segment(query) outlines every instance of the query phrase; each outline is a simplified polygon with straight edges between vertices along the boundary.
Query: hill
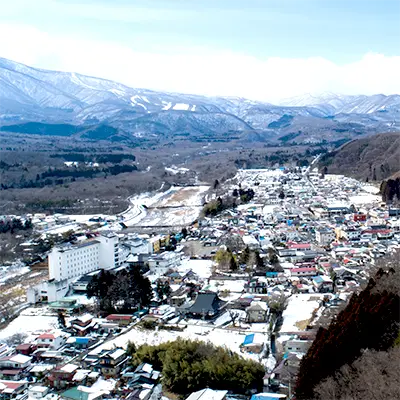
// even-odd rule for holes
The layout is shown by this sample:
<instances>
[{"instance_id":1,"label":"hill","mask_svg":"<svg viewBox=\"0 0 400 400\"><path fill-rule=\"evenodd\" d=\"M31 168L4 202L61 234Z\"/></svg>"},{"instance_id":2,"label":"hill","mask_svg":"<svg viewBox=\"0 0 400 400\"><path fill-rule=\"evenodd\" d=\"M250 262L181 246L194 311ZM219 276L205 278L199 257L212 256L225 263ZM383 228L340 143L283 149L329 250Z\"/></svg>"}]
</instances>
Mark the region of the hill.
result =
<instances>
[{"instance_id":1,"label":"hill","mask_svg":"<svg viewBox=\"0 0 400 400\"><path fill-rule=\"evenodd\" d=\"M339 374L349 368L344 366L353 364L353 367L357 367L357 360L362 358L368 351L373 350L384 353L382 358L395 357L395 361L390 364L398 372L399 352L392 354L391 349L399 345L399 337L400 317L399 313L400 301L400 267L398 254L381 263L384 268L380 268L361 293L353 295L345 309L332 321L328 329L320 328L314 341L306 355L301 361L296 390L297 399L309 400L314 398L316 388L326 379L331 378L331 386L337 382L343 393L352 386L352 380L368 372L364 369L356 371L350 369L350 374ZM391 389L395 391L396 395L392 397L378 396L374 392L383 392L387 388L375 386L374 390L370 387L358 387L352 396L341 396L337 393L334 399L398 398L399 392L397 381ZM320 399L327 400L331 398L325 394L332 386L327 388L326 384L318 387L319 391L325 393ZM346 375L351 378L346 380ZM373 375L370 379L375 380ZM392 373L389 369L388 374Z\"/></svg>"},{"instance_id":2,"label":"hill","mask_svg":"<svg viewBox=\"0 0 400 400\"><path fill-rule=\"evenodd\" d=\"M327 154L321 158L320 163L321 168L327 167L328 173L350 175L358 179L372 181L380 181L392 177L396 177L400 172L400 132L390 132L358 139L345 144L335 151Z\"/></svg>"}]
</instances>

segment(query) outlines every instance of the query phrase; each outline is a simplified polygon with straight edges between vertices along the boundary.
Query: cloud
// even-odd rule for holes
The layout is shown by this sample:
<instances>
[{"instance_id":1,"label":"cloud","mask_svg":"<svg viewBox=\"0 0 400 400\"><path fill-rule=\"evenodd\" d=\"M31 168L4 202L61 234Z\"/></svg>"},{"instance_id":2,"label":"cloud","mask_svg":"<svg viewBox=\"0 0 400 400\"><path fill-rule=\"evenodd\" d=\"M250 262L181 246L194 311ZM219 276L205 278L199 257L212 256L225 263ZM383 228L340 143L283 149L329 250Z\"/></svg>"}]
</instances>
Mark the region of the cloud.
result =
<instances>
[{"instance_id":1,"label":"cloud","mask_svg":"<svg viewBox=\"0 0 400 400\"><path fill-rule=\"evenodd\" d=\"M387 94L400 93L400 56L386 56L382 54L368 53L355 62L339 65L320 57L302 58L281 58L273 57L262 59L229 51L222 52L207 48L178 49L172 54L142 52L136 51L134 47L128 47L117 43L83 39L79 37L50 35L31 26L24 25L0 24L0 37L8 39L0 41L0 56L37 67L67 71L71 71L118 81L129 86L158 90L209 95L239 96L263 101L276 102L282 99L307 93L316 94L328 91L345 94L371 94L382 93Z\"/></svg>"}]
</instances>

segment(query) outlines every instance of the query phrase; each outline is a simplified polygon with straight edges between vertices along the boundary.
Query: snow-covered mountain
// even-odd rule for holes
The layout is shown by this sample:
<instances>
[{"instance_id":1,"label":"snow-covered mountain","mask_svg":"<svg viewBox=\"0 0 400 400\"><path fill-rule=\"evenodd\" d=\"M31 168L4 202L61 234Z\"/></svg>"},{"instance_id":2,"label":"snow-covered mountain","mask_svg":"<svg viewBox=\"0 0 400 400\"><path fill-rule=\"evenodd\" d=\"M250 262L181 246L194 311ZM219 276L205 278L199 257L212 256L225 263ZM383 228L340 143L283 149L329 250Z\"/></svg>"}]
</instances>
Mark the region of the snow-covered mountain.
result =
<instances>
[{"instance_id":1,"label":"snow-covered mountain","mask_svg":"<svg viewBox=\"0 0 400 400\"><path fill-rule=\"evenodd\" d=\"M388 95L378 94L370 96L362 95L355 96L335 94L330 92L319 95L315 95L307 94L282 101L280 105L288 107L299 107L312 106L326 112L330 112L333 116L340 113L353 114L369 114L380 111L386 111L400 108L400 95Z\"/></svg>"},{"instance_id":2,"label":"snow-covered mountain","mask_svg":"<svg viewBox=\"0 0 400 400\"><path fill-rule=\"evenodd\" d=\"M108 124L134 136L181 134L222 134L232 132L249 132L253 131L278 134L309 131L314 130L316 135L321 129L328 133L334 129L336 124L341 124L341 131L346 130L343 126L353 126L357 124L358 131L393 129L398 126L400 111L400 95L388 96L381 95L369 96L342 96L330 93L319 96L308 95L287 100L278 105L232 97L208 97L195 95L159 92L145 89L135 89L113 81L78 74L45 70L34 68L2 58L0 58L0 125L30 121L46 123L68 123L78 125Z\"/></svg>"}]
</instances>

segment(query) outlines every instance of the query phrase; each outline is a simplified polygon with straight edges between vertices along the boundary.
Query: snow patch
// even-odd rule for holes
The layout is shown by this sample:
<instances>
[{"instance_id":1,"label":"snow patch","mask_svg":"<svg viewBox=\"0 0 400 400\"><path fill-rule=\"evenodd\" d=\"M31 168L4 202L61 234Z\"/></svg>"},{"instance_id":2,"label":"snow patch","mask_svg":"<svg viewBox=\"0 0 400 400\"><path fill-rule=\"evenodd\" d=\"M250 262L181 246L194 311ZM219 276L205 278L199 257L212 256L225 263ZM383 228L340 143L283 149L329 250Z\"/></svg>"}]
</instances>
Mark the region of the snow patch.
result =
<instances>
[{"instance_id":1,"label":"snow patch","mask_svg":"<svg viewBox=\"0 0 400 400\"><path fill-rule=\"evenodd\" d=\"M190 106L189 104L181 103L176 103L173 107L172 109L175 110L183 110L187 111L188 110Z\"/></svg>"}]
</instances>

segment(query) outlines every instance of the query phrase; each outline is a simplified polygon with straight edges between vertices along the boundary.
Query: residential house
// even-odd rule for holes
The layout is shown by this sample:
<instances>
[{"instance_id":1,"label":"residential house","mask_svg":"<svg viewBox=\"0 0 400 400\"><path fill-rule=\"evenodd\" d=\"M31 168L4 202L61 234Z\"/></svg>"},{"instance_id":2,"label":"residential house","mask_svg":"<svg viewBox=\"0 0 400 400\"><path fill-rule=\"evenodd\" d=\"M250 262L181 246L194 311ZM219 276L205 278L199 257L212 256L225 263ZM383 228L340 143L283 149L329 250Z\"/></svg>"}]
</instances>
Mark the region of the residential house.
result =
<instances>
[{"instance_id":1,"label":"residential house","mask_svg":"<svg viewBox=\"0 0 400 400\"><path fill-rule=\"evenodd\" d=\"M267 293L267 284L265 281L261 280L258 278L254 278L249 281L245 283L244 288L247 293L259 293L257 294Z\"/></svg>"},{"instance_id":2,"label":"residential house","mask_svg":"<svg viewBox=\"0 0 400 400\"><path fill-rule=\"evenodd\" d=\"M109 377L117 377L122 370L129 358L125 350L121 348L117 348L104 352L99 355L98 362L95 369L102 373L102 375Z\"/></svg>"},{"instance_id":3,"label":"residential house","mask_svg":"<svg viewBox=\"0 0 400 400\"><path fill-rule=\"evenodd\" d=\"M106 319L109 322L116 323L121 327L125 327L129 325L132 321L134 317L132 316L134 315L126 314L111 314L107 316Z\"/></svg>"},{"instance_id":4,"label":"residential house","mask_svg":"<svg viewBox=\"0 0 400 400\"><path fill-rule=\"evenodd\" d=\"M313 277L312 281L313 285L318 291L322 293L327 292L332 292L333 290L333 281L328 276L324 275L320 275Z\"/></svg>"},{"instance_id":5,"label":"residential house","mask_svg":"<svg viewBox=\"0 0 400 400\"><path fill-rule=\"evenodd\" d=\"M36 340L37 347L40 348L45 348L53 350L57 350L63 346L65 344L66 340L66 335L61 331L58 330L54 331L41 334Z\"/></svg>"},{"instance_id":6,"label":"residential house","mask_svg":"<svg viewBox=\"0 0 400 400\"><path fill-rule=\"evenodd\" d=\"M34 344L30 343L22 343L24 344L17 345L15 350L16 350L17 353L20 354L27 356L31 355L37 348L38 347Z\"/></svg>"},{"instance_id":7,"label":"residential house","mask_svg":"<svg viewBox=\"0 0 400 400\"><path fill-rule=\"evenodd\" d=\"M7 356L0 359L0 368L9 369L18 369L22 370L29 367L31 365L32 357L23 355L21 354L15 354L17 355Z\"/></svg>"},{"instance_id":8,"label":"residential house","mask_svg":"<svg viewBox=\"0 0 400 400\"><path fill-rule=\"evenodd\" d=\"M28 387L28 383L29 382L25 381L0 380L0 398L3 399L13 399L18 397L16 396L23 394L27 388Z\"/></svg>"},{"instance_id":9,"label":"residential house","mask_svg":"<svg viewBox=\"0 0 400 400\"><path fill-rule=\"evenodd\" d=\"M268 316L269 309L267 304L265 302L259 301L253 301L250 306L246 308L246 317L247 321L251 323L256 322L264 322L267 320Z\"/></svg>"},{"instance_id":10,"label":"residential house","mask_svg":"<svg viewBox=\"0 0 400 400\"><path fill-rule=\"evenodd\" d=\"M319 228L318 230L317 228L315 232L316 236L316 240L321 246L325 246L330 244L336 238L334 230L327 228Z\"/></svg>"},{"instance_id":11,"label":"residential house","mask_svg":"<svg viewBox=\"0 0 400 400\"><path fill-rule=\"evenodd\" d=\"M74 364L66 364L66 365L58 367L52 370L52 371L48 378L51 387L58 389L64 389L72 384L74 375L75 375L76 371L79 367Z\"/></svg>"},{"instance_id":12,"label":"residential house","mask_svg":"<svg viewBox=\"0 0 400 400\"><path fill-rule=\"evenodd\" d=\"M33 400L43 399L48 394L49 390L49 388L45 386L36 385L34 386L29 387L28 392L28 399Z\"/></svg>"},{"instance_id":13,"label":"residential house","mask_svg":"<svg viewBox=\"0 0 400 400\"><path fill-rule=\"evenodd\" d=\"M284 344L284 346L285 352L289 352L306 353L310 347L312 343L312 340L288 339Z\"/></svg>"},{"instance_id":14,"label":"residential house","mask_svg":"<svg viewBox=\"0 0 400 400\"><path fill-rule=\"evenodd\" d=\"M298 268L292 268L290 271L292 277L311 277L317 275L317 272L315 267L302 267Z\"/></svg>"},{"instance_id":15,"label":"residential house","mask_svg":"<svg viewBox=\"0 0 400 400\"><path fill-rule=\"evenodd\" d=\"M224 390L215 390L208 388L193 392L190 396L185 399L187 400L226 400L228 391Z\"/></svg>"},{"instance_id":16,"label":"residential house","mask_svg":"<svg viewBox=\"0 0 400 400\"><path fill-rule=\"evenodd\" d=\"M264 349L266 340L265 339L264 335L258 333L246 335L244 340L242 344L240 346L241 351L244 352L260 354Z\"/></svg>"},{"instance_id":17,"label":"residential house","mask_svg":"<svg viewBox=\"0 0 400 400\"><path fill-rule=\"evenodd\" d=\"M97 325L95 321L93 321L93 316L89 314L85 314L85 315L75 318L70 321L70 330L71 330L78 336L85 336L93 330L96 326Z\"/></svg>"}]
</instances>

